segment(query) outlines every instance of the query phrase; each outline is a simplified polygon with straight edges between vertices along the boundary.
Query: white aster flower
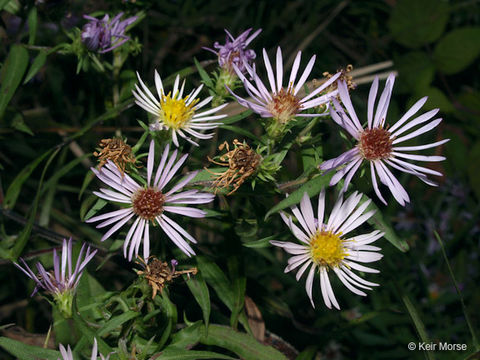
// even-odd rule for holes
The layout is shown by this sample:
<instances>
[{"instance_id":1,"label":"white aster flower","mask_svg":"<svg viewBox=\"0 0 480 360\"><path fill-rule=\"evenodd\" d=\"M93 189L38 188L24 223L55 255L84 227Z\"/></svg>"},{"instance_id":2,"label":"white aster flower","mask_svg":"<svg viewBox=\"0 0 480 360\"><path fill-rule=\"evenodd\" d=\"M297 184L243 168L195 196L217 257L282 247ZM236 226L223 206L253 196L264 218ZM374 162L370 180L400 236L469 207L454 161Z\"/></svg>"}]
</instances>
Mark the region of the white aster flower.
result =
<instances>
[{"instance_id":1,"label":"white aster flower","mask_svg":"<svg viewBox=\"0 0 480 360\"><path fill-rule=\"evenodd\" d=\"M63 345L64 344L60 344L60 352L62 356L62 359L58 358L57 360L74 360L73 354L69 344L66 349ZM97 360L98 351L98 347L96 338L94 338L94 344L92 350L91 356L91 360ZM101 354L99 354L101 359L102 360L109 360L110 354L105 357Z\"/></svg>"},{"instance_id":2,"label":"white aster flower","mask_svg":"<svg viewBox=\"0 0 480 360\"><path fill-rule=\"evenodd\" d=\"M334 121L345 129L358 141L355 147L336 158L323 162L319 168L323 170L332 170L346 163L331 179L330 185L335 185L345 176L343 191L347 188L352 178L364 160L369 161L373 187L377 196L383 203L387 204L380 192L377 181L377 174L382 184L387 186L397 201L403 206L410 200L406 191L387 166L416 176L429 185L436 186L434 182L428 179L426 174L442 176L440 172L413 164L404 160L427 161L437 162L446 159L442 156L429 156L408 154L412 151L422 150L445 144L450 139L446 139L425 145L411 146L398 146L396 145L416 137L433 129L441 122L441 118L430 120L438 113L439 109L435 109L427 112L410 120L427 101L427 97L422 98L413 105L393 126L385 125L386 118L395 78L393 73L388 78L375 112L374 111L379 81L377 76L370 89L367 113L367 129L363 128L354 110L345 82L339 81L338 85L339 95L348 115L336 99L332 99L335 109L331 109L331 115ZM428 121L426 125L411 131L415 127Z\"/></svg>"},{"instance_id":3,"label":"white aster flower","mask_svg":"<svg viewBox=\"0 0 480 360\"><path fill-rule=\"evenodd\" d=\"M194 178L198 171L192 172L167 191L165 189L170 181L184 163L188 155L184 155L176 162L177 150L169 157L169 145L166 146L154 177L153 178L154 158L154 140L150 144L147 165L147 186L141 186L129 176L120 172L113 162L109 161L101 170L91 169L99 179L115 190L103 189L93 193L102 199L125 204L126 208L90 218L85 222L93 222L102 221L96 228L105 227L114 224L101 240L105 240L127 223L130 219L134 220L127 234L123 248L126 259L128 250L128 260L131 261L134 254L137 255L143 237L143 256L146 260L150 254L150 243L149 226L158 224L170 239L188 256L196 254L186 240L196 243L196 240L165 213L173 213L196 218L205 217L206 212L196 208L183 206L183 204L202 204L211 202L214 198L213 194L190 190L177 193Z\"/></svg>"},{"instance_id":4,"label":"white aster flower","mask_svg":"<svg viewBox=\"0 0 480 360\"><path fill-rule=\"evenodd\" d=\"M323 189L319 196L317 217L315 218L311 202L306 192L300 202L300 210L297 206L292 207L292 212L300 224L301 228L294 224L291 216L281 213L282 218L300 243L269 241L273 245L281 247L287 252L293 255L289 260L285 273L299 268L296 275L297 282L309 268L306 283L306 291L313 307L312 289L315 273L318 272L320 276L320 287L325 305L331 309L332 305L336 308L340 309L331 285L328 272L333 271L344 285L356 295L367 296L361 289L372 290L371 286L379 286L377 284L367 281L355 274L352 270L373 273L378 273L379 271L360 264L378 261L384 256L378 252L380 248L369 245L385 234L377 230L364 235L346 237L346 235L369 219L376 212L372 210L364 213L371 200L364 202L355 210L361 199L362 195L355 192L344 202L341 196L335 204L327 223L324 216L325 212L325 193Z\"/></svg>"},{"instance_id":5,"label":"white aster flower","mask_svg":"<svg viewBox=\"0 0 480 360\"><path fill-rule=\"evenodd\" d=\"M282 124L286 123L297 116L302 117L313 117L327 115L327 111L320 114L311 114L303 113L305 110L323 105L328 105L331 98L337 96L337 90L318 96L321 92L326 90L342 73L337 73L320 86L302 98L299 97L299 92L302 88L311 72L317 56L312 56L307 65L299 80L297 82L297 74L300 66L301 56L301 51L298 52L293 64L288 82L285 88L283 85L283 62L281 49L278 47L276 55L276 76L269 60L266 50L263 48L263 57L270 87L269 91L257 74L255 69L245 62L244 66L254 83L247 79L239 68L233 64L235 70L252 100L248 100L240 97L232 92L232 94L242 106L249 108L263 117L268 118L272 118Z\"/></svg>"},{"instance_id":6,"label":"white aster flower","mask_svg":"<svg viewBox=\"0 0 480 360\"><path fill-rule=\"evenodd\" d=\"M148 112L154 115L154 122L150 127L151 130L164 130L171 131L172 142L178 147L179 146L177 134L196 146L199 144L191 139L190 134L193 138L202 139L212 139L213 133L205 134L201 131L215 129L220 123L211 122L228 116L224 114L216 115L212 115L229 104L224 104L208 110L198 113L198 111L212 100L212 95L201 101L197 97L203 86L203 84L184 97L184 93L185 79L179 89L180 78L177 74L172 92L165 93L160 75L155 70L155 84L159 99L155 97L144 83L137 71L137 75L141 88L135 83L136 90L132 91L138 105Z\"/></svg>"}]
</instances>

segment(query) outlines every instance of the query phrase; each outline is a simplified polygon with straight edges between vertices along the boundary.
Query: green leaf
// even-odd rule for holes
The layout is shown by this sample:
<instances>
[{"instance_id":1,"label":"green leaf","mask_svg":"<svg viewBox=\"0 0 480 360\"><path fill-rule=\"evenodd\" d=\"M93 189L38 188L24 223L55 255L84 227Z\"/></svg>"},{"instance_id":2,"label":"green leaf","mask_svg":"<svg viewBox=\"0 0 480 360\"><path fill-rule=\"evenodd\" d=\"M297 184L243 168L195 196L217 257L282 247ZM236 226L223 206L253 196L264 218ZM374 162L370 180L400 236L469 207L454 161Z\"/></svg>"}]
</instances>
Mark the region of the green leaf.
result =
<instances>
[{"instance_id":1,"label":"green leaf","mask_svg":"<svg viewBox=\"0 0 480 360\"><path fill-rule=\"evenodd\" d=\"M24 84L28 83L37 73L43 66L45 64L47 57L47 52L45 51L40 51L33 61L26 75L25 79L23 83Z\"/></svg>"},{"instance_id":2,"label":"green leaf","mask_svg":"<svg viewBox=\"0 0 480 360\"><path fill-rule=\"evenodd\" d=\"M1 86L0 89L0 117L1 119L7 106L19 85L27 67L29 58L27 50L23 46L15 44L11 48L2 70L0 77Z\"/></svg>"},{"instance_id":3,"label":"green leaf","mask_svg":"<svg viewBox=\"0 0 480 360\"><path fill-rule=\"evenodd\" d=\"M219 325L215 325L211 324L209 328L208 336L201 339L201 342L206 345L218 346L229 350L237 354L241 358L247 360L287 360L287 358L280 352L272 347L266 346L260 343L252 336L244 333L238 332L228 327Z\"/></svg>"},{"instance_id":4,"label":"green leaf","mask_svg":"<svg viewBox=\"0 0 480 360\"><path fill-rule=\"evenodd\" d=\"M194 58L194 62L200 76L202 80L208 88L212 89L214 86L211 78L210 77L196 58Z\"/></svg>"},{"instance_id":5,"label":"green leaf","mask_svg":"<svg viewBox=\"0 0 480 360\"><path fill-rule=\"evenodd\" d=\"M205 281L203 278L201 273L197 273L193 278L187 279L185 275L184 278L188 287L195 298L201 309L206 327L208 328L211 308L209 291Z\"/></svg>"},{"instance_id":6,"label":"green leaf","mask_svg":"<svg viewBox=\"0 0 480 360\"><path fill-rule=\"evenodd\" d=\"M234 301L230 321L230 325L235 329L237 328L238 322L243 310L245 298L246 282L246 277L240 273L239 267L239 263L238 258L234 257L230 257L228 260L228 265L230 277L232 280L233 297Z\"/></svg>"},{"instance_id":7,"label":"green leaf","mask_svg":"<svg viewBox=\"0 0 480 360\"><path fill-rule=\"evenodd\" d=\"M99 198L98 199L95 204L88 212L83 220L84 221L85 221L92 217L107 204L107 201L103 199Z\"/></svg>"},{"instance_id":8,"label":"green leaf","mask_svg":"<svg viewBox=\"0 0 480 360\"><path fill-rule=\"evenodd\" d=\"M234 116L229 117L222 119L221 119L218 121L224 124L232 124L241 120L251 115L253 112L252 110L248 110Z\"/></svg>"},{"instance_id":9,"label":"green leaf","mask_svg":"<svg viewBox=\"0 0 480 360\"><path fill-rule=\"evenodd\" d=\"M33 6L30 10L28 14L27 20L29 31L29 37L28 44L30 45L34 45L37 31L37 10L36 6Z\"/></svg>"},{"instance_id":10,"label":"green leaf","mask_svg":"<svg viewBox=\"0 0 480 360\"><path fill-rule=\"evenodd\" d=\"M398 0L394 8L388 24L391 32L397 42L409 48L417 48L437 40L443 33L449 17L449 7L446 2L435 0L424 0L420 1L414 0Z\"/></svg>"},{"instance_id":11,"label":"green leaf","mask_svg":"<svg viewBox=\"0 0 480 360\"><path fill-rule=\"evenodd\" d=\"M456 29L450 32L441 39L436 45L433 55L438 69L445 74L454 74L460 72L474 62L474 61L480 54L480 27L466 27L464 28Z\"/></svg>"},{"instance_id":12,"label":"green leaf","mask_svg":"<svg viewBox=\"0 0 480 360\"><path fill-rule=\"evenodd\" d=\"M369 205L365 211L376 210L376 213L366 221L377 229L385 233L384 238L386 239L400 251L405 252L409 250L408 244L405 240L398 238L391 225L384 219L382 215L382 211L372 201ZM361 203L370 199L365 195L363 195Z\"/></svg>"},{"instance_id":13,"label":"green leaf","mask_svg":"<svg viewBox=\"0 0 480 360\"><path fill-rule=\"evenodd\" d=\"M25 123L23 118L21 114L17 113L14 117L10 125L11 127L15 129L26 133L32 136L35 134L31 131L31 130Z\"/></svg>"},{"instance_id":14,"label":"green leaf","mask_svg":"<svg viewBox=\"0 0 480 360\"><path fill-rule=\"evenodd\" d=\"M29 164L17 175L8 188L4 200L4 208L13 208L15 204L24 182L28 179L35 168L50 154L52 150L48 150Z\"/></svg>"},{"instance_id":15,"label":"green leaf","mask_svg":"<svg viewBox=\"0 0 480 360\"><path fill-rule=\"evenodd\" d=\"M234 296L232 287L227 277L222 271L216 264L201 256L197 256L197 262L199 271L207 283L213 288L220 299L229 309L232 309L234 305Z\"/></svg>"},{"instance_id":16,"label":"green leaf","mask_svg":"<svg viewBox=\"0 0 480 360\"><path fill-rule=\"evenodd\" d=\"M97 335L100 336L108 335L109 334L118 327L122 325L124 323L139 316L141 314L140 313L133 311L127 311L120 315L112 317L109 321L108 321L97 331Z\"/></svg>"},{"instance_id":17,"label":"green leaf","mask_svg":"<svg viewBox=\"0 0 480 360\"><path fill-rule=\"evenodd\" d=\"M270 246L270 240L275 240L277 237L277 235L273 235L259 240L248 242L243 243L243 246L250 248L265 248Z\"/></svg>"},{"instance_id":18,"label":"green leaf","mask_svg":"<svg viewBox=\"0 0 480 360\"><path fill-rule=\"evenodd\" d=\"M201 320L200 320L184 328L172 335L172 339L169 346L166 349L173 347L187 349L194 347L200 340L202 336L204 336L205 332L205 328Z\"/></svg>"},{"instance_id":19,"label":"green leaf","mask_svg":"<svg viewBox=\"0 0 480 360\"><path fill-rule=\"evenodd\" d=\"M433 109L438 108L444 113L450 113L455 111L455 108L445 94L439 89L435 87L430 87L422 90L420 94L419 92L417 97L424 96L428 96L428 100L424 106L424 110L429 110Z\"/></svg>"},{"instance_id":20,"label":"green leaf","mask_svg":"<svg viewBox=\"0 0 480 360\"><path fill-rule=\"evenodd\" d=\"M203 351L182 349L173 347L169 347L162 351L160 356L156 356L155 359L166 360L185 360L208 359L220 359L235 360L232 357L225 355L209 351Z\"/></svg>"},{"instance_id":21,"label":"green leaf","mask_svg":"<svg viewBox=\"0 0 480 360\"><path fill-rule=\"evenodd\" d=\"M23 360L41 359L52 360L57 360L61 355L59 351L57 351L29 345L23 343L9 338L4 337L0 337L0 346L18 359Z\"/></svg>"},{"instance_id":22,"label":"green leaf","mask_svg":"<svg viewBox=\"0 0 480 360\"><path fill-rule=\"evenodd\" d=\"M302 197L305 192L311 197L312 197L320 193L321 189L329 185L330 180L333 175L333 172L328 173L330 174L321 175L314 178L310 180L298 189L291 193L288 197L281 201L269 210L265 216L267 220L269 216L283 209L294 205L300 203Z\"/></svg>"},{"instance_id":23,"label":"green leaf","mask_svg":"<svg viewBox=\"0 0 480 360\"><path fill-rule=\"evenodd\" d=\"M4 9L8 4L11 0L0 0L0 11Z\"/></svg>"},{"instance_id":24,"label":"green leaf","mask_svg":"<svg viewBox=\"0 0 480 360\"><path fill-rule=\"evenodd\" d=\"M172 333L172 332L176 325L178 316L177 311L176 305L172 303L167 294L167 291L164 290L161 295L162 296L157 296L154 300L156 304L160 306L165 313L167 319L167 323L166 327L163 331L160 338L157 342L158 348L162 348L166 343Z\"/></svg>"},{"instance_id":25,"label":"green leaf","mask_svg":"<svg viewBox=\"0 0 480 360\"><path fill-rule=\"evenodd\" d=\"M425 327L415 307L407 295L403 295L402 300L412 320L420 338L422 342L426 343L430 343ZM429 359L433 359L433 352L431 351L425 350L425 356Z\"/></svg>"},{"instance_id":26,"label":"green leaf","mask_svg":"<svg viewBox=\"0 0 480 360\"><path fill-rule=\"evenodd\" d=\"M314 360L316 356L318 348L318 347L314 345L310 345L312 346L309 346L304 350L300 353L298 355L295 359L296 360Z\"/></svg>"},{"instance_id":27,"label":"green leaf","mask_svg":"<svg viewBox=\"0 0 480 360\"><path fill-rule=\"evenodd\" d=\"M238 134L242 135L249 138L253 140L258 140L258 137L252 133L242 128L235 126L227 125L223 125L223 124L219 126L219 128L231 131Z\"/></svg>"}]
</instances>

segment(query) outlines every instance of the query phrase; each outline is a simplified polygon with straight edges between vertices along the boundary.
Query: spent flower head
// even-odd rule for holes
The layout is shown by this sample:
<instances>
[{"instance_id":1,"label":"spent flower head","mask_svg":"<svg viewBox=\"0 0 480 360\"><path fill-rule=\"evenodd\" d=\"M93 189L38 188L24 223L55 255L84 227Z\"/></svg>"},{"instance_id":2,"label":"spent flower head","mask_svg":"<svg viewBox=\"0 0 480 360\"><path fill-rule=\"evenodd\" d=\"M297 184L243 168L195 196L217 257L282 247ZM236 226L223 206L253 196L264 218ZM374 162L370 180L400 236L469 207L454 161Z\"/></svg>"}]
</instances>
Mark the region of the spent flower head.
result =
<instances>
[{"instance_id":1,"label":"spent flower head","mask_svg":"<svg viewBox=\"0 0 480 360\"><path fill-rule=\"evenodd\" d=\"M132 152L131 147L124 141L120 138L113 138L109 139L102 139L99 144L101 150L92 154L98 158L100 168L106 164L108 160L112 161L123 174L127 165L130 164L135 165L136 159Z\"/></svg>"},{"instance_id":2,"label":"spent flower head","mask_svg":"<svg viewBox=\"0 0 480 360\"><path fill-rule=\"evenodd\" d=\"M299 268L296 275L297 282L309 268L306 283L306 292L314 308L314 304L312 294L314 277L317 272L320 276L320 288L325 305L329 308L333 307L340 309L332 288L328 273L332 270L344 285L352 292L358 295L367 296L361 289L371 290L371 286L377 286L377 284L367 281L355 274L352 270L375 273L379 271L360 264L374 262L380 260L383 255L377 252L380 248L369 245L385 234L377 230L367 234L347 237L346 235L368 220L376 212L373 210L364 212L372 200L359 204L363 194L354 193L344 201L342 197L338 198L327 221L325 214L325 193L323 188L319 196L317 217L315 217L311 202L306 192L300 202L300 209L296 206L292 207L292 211L301 228L294 224L291 216L281 213L282 218L300 243L269 241L273 245L281 247L288 253L293 255L289 260L285 273Z\"/></svg>"},{"instance_id":3,"label":"spent flower head","mask_svg":"<svg viewBox=\"0 0 480 360\"><path fill-rule=\"evenodd\" d=\"M208 193L203 193L196 190L190 190L177 193L193 179L198 171L191 172L168 190L164 190L170 181L187 159L188 155L184 155L177 161L177 149L169 158L169 144L164 149L159 166L154 174L155 145L153 139L150 144L147 162L147 181L145 186L139 184L127 174L122 174L112 161L108 161L106 165L99 170L92 168L96 176L114 190L102 188L99 192L94 192L99 198L126 205L122 209L110 212L87 219L86 222L93 222L102 221L96 228L101 228L114 224L101 239L102 242L110 237L131 219L134 220L126 236L123 248L125 258L131 261L134 254L136 258L143 238L143 258L147 259L150 254L150 225L158 225L175 244L188 256L195 255L195 253L186 240L196 243L196 240L166 214L171 213L197 218L204 218L207 212L193 207L183 206L185 204L204 204L213 201L215 195Z\"/></svg>"},{"instance_id":4,"label":"spent flower head","mask_svg":"<svg viewBox=\"0 0 480 360\"><path fill-rule=\"evenodd\" d=\"M408 194L388 166L405 173L413 174L428 185L437 186L434 182L427 178L427 174L442 176L440 172L404 161L407 160L437 162L444 160L444 156L429 156L410 154L410 152L432 148L446 143L449 139L440 140L426 145L406 146L398 146L398 144L414 138L433 129L441 123L441 118L430 120L438 113L439 109L430 110L424 114L411 119L427 101L427 97L420 99L392 126L386 123L387 113L395 78L394 74L390 74L374 112L379 82L378 76L376 77L371 87L368 100L367 117L367 127L363 127L354 110L345 80L338 82L338 90L343 106L333 98L334 109L330 112L334 121L342 127L357 140L357 144L351 149L336 158L323 162L319 167L323 170L332 170L344 165L331 179L330 185L335 185L345 176L343 191L345 191L363 161L369 162L372 182L375 193L383 203L387 204L379 189L377 181L377 174L381 183L387 186L399 204L403 206L410 201ZM423 123L427 124L412 131L416 127Z\"/></svg>"},{"instance_id":5,"label":"spent flower head","mask_svg":"<svg viewBox=\"0 0 480 360\"><path fill-rule=\"evenodd\" d=\"M194 145L199 146L189 135L198 139L209 139L213 137L213 133L206 134L201 131L215 129L220 123L211 122L228 116L224 114L216 115L212 115L226 106L228 104L224 104L199 113L198 111L212 100L213 96L208 97L201 101L197 98L204 84L193 90L188 95L183 96L185 80L179 88L180 78L177 74L172 92L165 93L162 81L157 71L155 71L155 82L158 99L153 95L137 73L141 88L135 83L136 90L132 91L138 105L148 112L154 115L154 122L149 128L154 131L165 130L171 132L172 142L179 147L178 136L182 137Z\"/></svg>"},{"instance_id":6,"label":"spent flower head","mask_svg":"<svg viewBox=\"0 0 480 360\"><path fill-rule=\"evenodd\" d=\"M215 160L208 157L208 160L214 164L228 168L226 170L219 172L213 172L207 169L211 173L216 176L213 185L216 191L221 188L226 189L233 185L233 189L226 195L230 195L233 193L251 176L256 172L262 160L261 156L257 153L247 144L234 139L233 144L234 147L231 151L229 145L226 141L218 147L221 152L225 148L227 152L219 157L218 161Z\"/></svg>"},{"instance_id":7,"label":"spent flower head","mask_svg":"<svg viewBox=\"0 0 480 360\"><path fill-rule=\"evenodd\" d=\"M84 269L88 263L96 254L97 250L91 251L90 246L87 247L85 258L83 256L86 244L83 244L76 262L75 268L72 270L73 263L72 258L72 241L71 237L68 241L64 238L62 247L61 260L57 253L56 249L53 250L53 271L47 272L41 263L36 264L38 275L34 273L22 258L18 258L24 267L14 262L15 266L25 273L30 278L35 281L36 286L31 296L35 294L41 289L52 295L60 311L67 317L71 317L72 313L72 306L73 296Z\"/></svg>"},{"instance_id":8,"label":"spent flower head","mask_svg":"<svg viewBox=\"0 0 480 360\"><path fill-rule=\"evenodd\" d=\"M130 39L125 33L126 28L137 20L136 16L131 17L121 21L120 19L123 15L122 11L111 20L107 13L101 20L87 15L82 16L89 21L88 23L83 26L81 37L82 41L90 51L95 51L99 53L105 53L116 49Z\"/></svg>"},{"instance_id":9,"label":"spent flower head","mask_svg":"<svg viewBox=\"0 0 480 360\"><path fill-rule=\"evenodd\" d=\"M136 263L142 266L144 270L135 270L138 276L142 276L147 280L149 285L152 289L152 299L154 299L159 291L162 294L164 287L178 277L185 274L189 276L192 275L196 275L198 271L195 267L190 269L178 271L175 269L179 262L175 259L171 259L171 268L167 262L163 262L155 257L152 256L145 260L138 256Z\"/></svg>"}]
</instances>

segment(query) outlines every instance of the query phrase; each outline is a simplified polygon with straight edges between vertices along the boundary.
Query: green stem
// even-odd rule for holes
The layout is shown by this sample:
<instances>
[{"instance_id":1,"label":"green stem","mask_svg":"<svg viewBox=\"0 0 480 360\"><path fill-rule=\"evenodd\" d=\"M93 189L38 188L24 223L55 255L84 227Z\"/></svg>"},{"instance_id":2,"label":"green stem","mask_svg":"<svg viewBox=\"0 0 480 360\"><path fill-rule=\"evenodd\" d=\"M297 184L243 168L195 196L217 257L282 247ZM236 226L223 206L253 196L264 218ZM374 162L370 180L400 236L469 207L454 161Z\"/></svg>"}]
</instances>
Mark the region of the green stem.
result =
<instances>
[{"instance_id":1,"label":"green stem","mask_svg":"<svg viewBox=\"0 0 480 360\"><path fill-rule=\"evenodd\" d=\"M443 242L439 234L435 231L434 233L441 247L443 256L445 260L451 277L460 300L465 318L470 332L472 337L473 343L477 352L480 348L475 332L468 315L466 306L464 302L463 296L458 286L453 272L448 259Z\"/></svg>"}]
</instances>

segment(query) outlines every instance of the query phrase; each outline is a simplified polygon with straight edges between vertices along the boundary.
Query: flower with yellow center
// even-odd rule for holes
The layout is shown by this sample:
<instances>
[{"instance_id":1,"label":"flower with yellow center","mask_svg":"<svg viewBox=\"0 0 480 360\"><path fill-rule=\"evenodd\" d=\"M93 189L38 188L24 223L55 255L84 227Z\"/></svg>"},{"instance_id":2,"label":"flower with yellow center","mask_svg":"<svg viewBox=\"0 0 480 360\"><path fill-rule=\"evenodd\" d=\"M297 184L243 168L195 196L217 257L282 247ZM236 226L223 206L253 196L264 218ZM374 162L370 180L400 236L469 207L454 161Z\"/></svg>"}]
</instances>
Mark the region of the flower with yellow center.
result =
<instances>
[{"instance_id":1,"label":"flower with yellow center","mask_svg":"<svg viewBox=\"0 0 480 360\"><path fill-rule=\"evenodd\" d=\"M181 78L177 75L171 92L165 93L162 81L157 71L155 71L155 83L158 96L158 100L143 82L138 73L137 74L141 89L136 83L135 88L137 89L132 91L136 104L148 112L154 115L154 122L150 125L150 129L156 131L165 130L171 132L172 141L177 147L179 146L178 135L198 147L198 143L191 138L204 139L212 139L213 133L203 133L203 131L215 129L220 123L211 122L226 117L226 114L212 115L224 107L228 104L224 104L200 113L197 111L212 101L213 95L201 101L197 97L201 90L203 85L191 91L189 95L183 96L185 84L184 80L179 88Z\"/></svg>"},{"instance_id":2,"label":"flower with yellow center","mask_svg":"<svg viewBox=\"0 0 480 360\"><path fill-rule=\"evenodd\" d=\"M333 271L344 285L356 295L367 296L361 289L371 290L371 286L377 286L377 284L367 281L355 274L352 270L375 273L379 271L360 264L378 261L383 255L377 252L380 248L369 245L385 234L377 230L370 233L351 237L344 237L349 233L365 222L374 214L374 210L364 212L372 200L360 203L362 195L356 192L344 201L342 197L337 200L329 217L328 222L324 223L325 205L325 193L323 189L319 197L317 217L315 217L310 199L306 192L301 200L300 207L292 207L292 211L301 228L294 224L292 217L281 213L281 217L301 244L289 242L275 241L270 241L271 244L282 248L288 253L293 255L289 260L284 272L288 272L298 268L296 276L297 282L309 268L306 283L306 292L314 308L312 293L314 276L317 271L320 276L320 287L325 305L329 308L333 307L340 309L332 288L328 274L329 271Z\"/></svg>"},{"instance_id":3,"label":"flower with yellow center","mask_svg":"<svg viewBox=\"0 0 480 360\"><path fill-rule=\"evenodd\" d=\"M325 161L319 167L323 170L329 171L341 167L330 181L330 185L335 185L343 178L345 178L343 191L346 190L354 175L364 161L369 163L372 182L375 193L383 203L387 204L380 191L377 181L377 175L382 184L386 185L398 203L403 206L410 201L409 195L389 168L414 175L427 184L436 187L436 183L427 178L427 174L442 176L441 172L411 163L407 160L436 162L446 160L443 156L430 156L411 154L412 151L422 150L435 147L446 143L450 139L445 139L428 144L411 146L399 146L399 144L414 138L433 129L441 123L441 118L433 119L440 109L433 109L419 116L414 116L427 101L427 97L420 99L392 126L385 126L388 108L395 78L394 74L390 74L380 98L376 104L379 81L377 76L373 82L370 90L367 107L367 124L364 128L353 107L348 90L348 83L343 80L338 82L338 88L339 96L343 106L336 99L332 99L333 106L330 111L333 120L347 131L357 142L356 146L336 158Z\"/></svg>"}]
</instances>

